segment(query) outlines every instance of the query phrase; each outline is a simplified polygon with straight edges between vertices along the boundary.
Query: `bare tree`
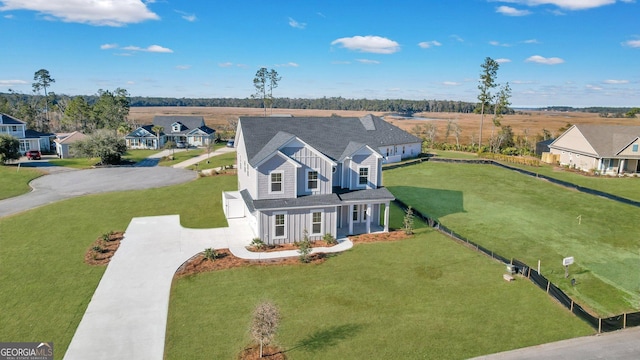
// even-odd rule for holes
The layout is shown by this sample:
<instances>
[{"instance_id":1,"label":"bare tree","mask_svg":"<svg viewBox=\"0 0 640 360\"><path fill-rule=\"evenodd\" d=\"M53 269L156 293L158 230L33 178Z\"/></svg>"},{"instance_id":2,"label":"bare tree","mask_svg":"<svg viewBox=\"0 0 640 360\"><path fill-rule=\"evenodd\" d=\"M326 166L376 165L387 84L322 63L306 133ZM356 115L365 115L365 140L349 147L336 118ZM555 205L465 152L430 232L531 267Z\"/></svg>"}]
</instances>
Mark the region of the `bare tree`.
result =
<instances>
[{"instance_id":1,"label":"bare tree","mask_svg":"<svg viewBox=\"0 0 640 360\"><path fill-rule=\"evenodd\" d=\"M251 334L254 340L260 344L260 358L263 358L263 346L270 344L274 337L279 324L280 316L277 307L271 302L266 301L259 304L254 311L252 324L251 327Z\"/></svg>"}]
</instances>

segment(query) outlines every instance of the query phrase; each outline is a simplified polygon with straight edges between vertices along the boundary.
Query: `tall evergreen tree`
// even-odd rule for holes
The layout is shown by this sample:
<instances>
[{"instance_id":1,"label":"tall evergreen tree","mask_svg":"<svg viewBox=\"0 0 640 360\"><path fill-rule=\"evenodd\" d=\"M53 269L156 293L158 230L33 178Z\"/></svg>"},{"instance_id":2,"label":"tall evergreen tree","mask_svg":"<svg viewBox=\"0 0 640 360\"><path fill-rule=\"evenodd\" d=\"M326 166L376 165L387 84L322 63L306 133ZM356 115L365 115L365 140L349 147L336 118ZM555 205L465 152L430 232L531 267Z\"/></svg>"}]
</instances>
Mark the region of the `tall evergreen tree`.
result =
<instances>
[{"instance_id":1,"label":"tall evergreen tree","mask_svg":"<svg viewBox=\"0 0 640 360\"><path fill-rule=\"evenodd\" d=\"M499 68L499 63L489 57L487 57L481 67L481 73L478 88L480 92L478 96L481 119L480 129L479 148L480 150L482 147L482 134L485 110L488 109L494 97L491 90L497 86L496 82L497 72Z\"/></svg>"}]
</instances>

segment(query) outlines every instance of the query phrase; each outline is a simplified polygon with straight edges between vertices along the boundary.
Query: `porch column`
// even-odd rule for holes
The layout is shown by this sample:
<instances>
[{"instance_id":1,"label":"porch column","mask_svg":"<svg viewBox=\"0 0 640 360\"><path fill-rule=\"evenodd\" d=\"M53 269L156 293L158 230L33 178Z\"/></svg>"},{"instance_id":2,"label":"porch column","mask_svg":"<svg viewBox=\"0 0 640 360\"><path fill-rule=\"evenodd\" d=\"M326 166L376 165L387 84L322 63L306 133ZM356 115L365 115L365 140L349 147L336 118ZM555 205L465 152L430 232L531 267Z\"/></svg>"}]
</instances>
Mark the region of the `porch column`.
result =
<instances>
[{"instance_id":1,"label":"porch column","mask_svg":"<svg viewBox=\"0 0 640 360\"><path fill-rule=\"evenodd\" d=\"M372 214L371 208L371 204L369 203L365 205L367 206L366 213L366 233L371 233L371 212Z\"/></svg>"},{"instance_id":2,"label":"porch column","mask_svg":"<svg viewBox=\"0 0 640 360\"><path fill-rule=\"evenodd\" d=\"M602 158L600 158L598 159L598 163L597 167L598 171L602 172L603 168L602 170Z\"/></svg>"},{"instance_id":3,"label":"porch column","mask_svg":"<svg viewBox=\"0 0 640 360\"><path fill-rule=\"evenodd\" d=\"M385 204L384 221L384 231L387 232L389 231L389 211L390 202L386 202Z\"/></svg>"},{"instance_id":4,"label":"porch column","mask_svg":"<svg viewBox=\"0 0 640 360\"><path fill-rule=\"evenodd\" d=\"M350 204L348 208L349 208L348 218L349 220L349 229L348 234L351 235L353 234L353 210L354 205L352 204Z\"/></svg>"},{"instance_id":5,"label":"porch column","mask_svg":"<svg viewBox=\"0 0 640 360\"><path fill-rule=\"evenodd\" d=\"M618 174L622 173L624 169L625 165L625 159L621 159L620 162L618 170Z\"/></svg>"}]
</instances>

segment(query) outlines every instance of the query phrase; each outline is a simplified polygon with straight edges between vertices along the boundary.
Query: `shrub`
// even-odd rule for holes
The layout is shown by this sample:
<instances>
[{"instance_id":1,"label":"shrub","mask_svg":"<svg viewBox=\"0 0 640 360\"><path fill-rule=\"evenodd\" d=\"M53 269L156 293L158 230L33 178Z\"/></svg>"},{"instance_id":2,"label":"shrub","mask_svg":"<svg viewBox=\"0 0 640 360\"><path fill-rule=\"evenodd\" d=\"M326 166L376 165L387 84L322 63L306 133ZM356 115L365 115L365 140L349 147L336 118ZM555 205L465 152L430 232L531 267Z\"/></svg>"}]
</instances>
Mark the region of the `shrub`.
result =
<instances>
[{"instance_id":1,"label":"shrub","mask_svg":"<svg viewBox=\"0 0 640 360\"><path fill-rule=\"evenodd\" d=\"M92 250L96 253L103 253L104 251L104 250L101 246L95 245L97 246L93 246Z\"/></svg>"},{"instance_id":2,"label":"shrub","mask_svg":"<svg viewBox=\"0 0 640 360\"><path fill-rule=\"evenodd\" d=\"M250 246L251 246L259 250L260 250L264 249L266 245L265 244L260 238L256 237L257 238L254 238L250 244Z\"/></svg>"},{"instance_id":3,"label":"shrub","mask_svg":"<svg viewBox=\"0 0 640 360\"><path fill-rule=\"evenodd\" d=\"M204 251L204 258L205 260L214 261L217 259L218 255L216 251L212 248L206 248Z\"/></svg>"},{"instance_id":4,"label":"shrub","mask_svg":"<svg viewBox=\"0 0 640 360\"><path fill-rule=\"evenodd\" d=\"M333 245L337 244L337 240L332 234L328 233L327 233L323 236L323 240L329 245Z\"/></svg>"},{"instance_id":5,"label":"shrub","mask_svg":"<svg viewBox=\"0 0 640 360\"><path fill-rule=\"evenodd\" d=\"M254 340L260 344L260 358L263 358L263 345L267 345L272 342L278 326L280 318L279 312L276 306L270 302L264 302L259 304L254 311L250 332Z\"/></svg>"}]
</instances>

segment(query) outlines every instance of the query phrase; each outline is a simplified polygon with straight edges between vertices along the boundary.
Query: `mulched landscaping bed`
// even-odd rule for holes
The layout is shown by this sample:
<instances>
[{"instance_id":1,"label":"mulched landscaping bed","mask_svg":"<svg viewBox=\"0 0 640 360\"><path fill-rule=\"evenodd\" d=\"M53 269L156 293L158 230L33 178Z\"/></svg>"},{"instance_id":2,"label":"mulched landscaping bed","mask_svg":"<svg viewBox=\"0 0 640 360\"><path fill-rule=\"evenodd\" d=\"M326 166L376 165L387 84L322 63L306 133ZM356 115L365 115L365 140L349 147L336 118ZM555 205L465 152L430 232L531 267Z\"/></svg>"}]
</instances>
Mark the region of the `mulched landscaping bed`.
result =
<instances>
[{"instance_id":1,"label":"mulched landscaping bed","mask_svg":"<svg viewBox=\"0 0 640 360\"><path fill-rule=\"evenodd\" d=\"M84 262L90 265L107 265L119 247L124 237L124 232L119 232L112 232L108 234L108 237L102 236L98 237L85 253Z\"/></svg>"},{"instance_id":2,"label":"mulched landscaping bed","mask_svg":"<svg viewBox=\"0 0 640 360\"><path fill-rule=\"evenodd\" d=\"M286 360L286 356L281 349L271 345L263 347L263 356L261 359L259 356L259 344L254 346L243 350L238 356L237 360L256 360L260 359L281 360Z\"/></svg>"}]
</instances>

